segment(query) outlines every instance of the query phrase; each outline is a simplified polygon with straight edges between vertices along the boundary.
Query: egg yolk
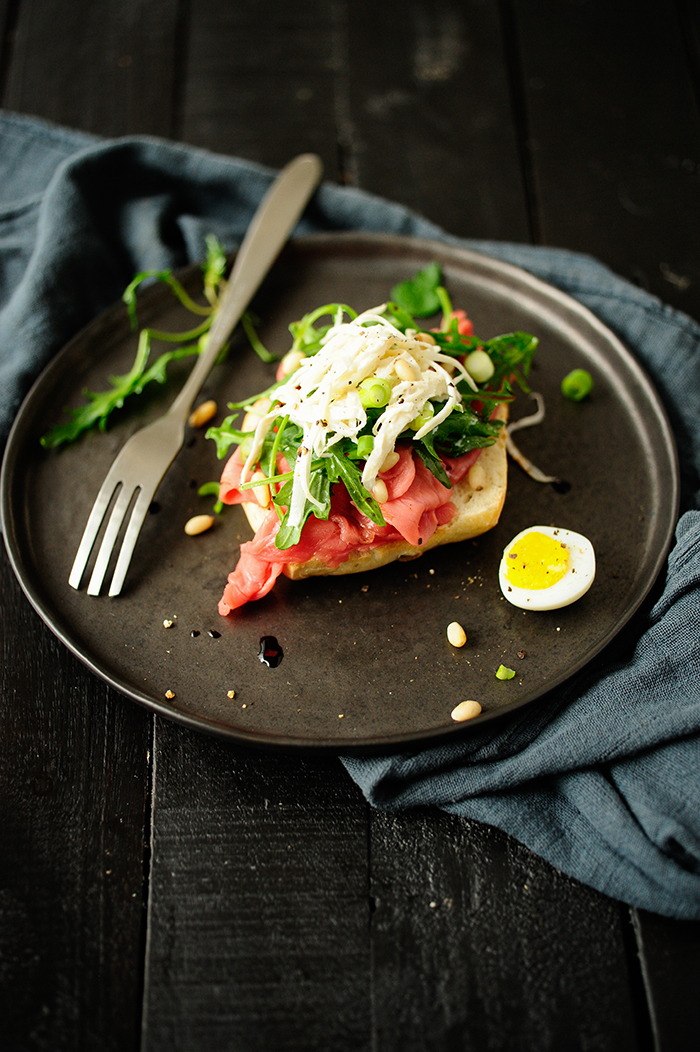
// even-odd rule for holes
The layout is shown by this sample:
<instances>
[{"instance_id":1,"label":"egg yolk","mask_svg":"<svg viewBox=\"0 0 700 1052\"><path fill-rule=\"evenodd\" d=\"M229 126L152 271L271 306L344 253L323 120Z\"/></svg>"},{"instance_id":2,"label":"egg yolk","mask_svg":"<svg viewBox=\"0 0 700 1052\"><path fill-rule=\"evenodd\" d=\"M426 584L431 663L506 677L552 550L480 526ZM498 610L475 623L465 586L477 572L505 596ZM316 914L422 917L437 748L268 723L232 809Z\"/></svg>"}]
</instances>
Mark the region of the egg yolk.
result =
<instances>
[{"instance_id":1,"label":"egg yolk","mask_svg":"<svg viewBox=\"0 0 700 1052\"><path fill-rule=\"evenodd\" d=\"M567 571L569 562L569 553L565 545L560 541L535 531L524 535L507 553L506 562L507 566L506 575L508 579L516 588L539 590L549 588L563 578Z\"/></svg>"}]
</instances>

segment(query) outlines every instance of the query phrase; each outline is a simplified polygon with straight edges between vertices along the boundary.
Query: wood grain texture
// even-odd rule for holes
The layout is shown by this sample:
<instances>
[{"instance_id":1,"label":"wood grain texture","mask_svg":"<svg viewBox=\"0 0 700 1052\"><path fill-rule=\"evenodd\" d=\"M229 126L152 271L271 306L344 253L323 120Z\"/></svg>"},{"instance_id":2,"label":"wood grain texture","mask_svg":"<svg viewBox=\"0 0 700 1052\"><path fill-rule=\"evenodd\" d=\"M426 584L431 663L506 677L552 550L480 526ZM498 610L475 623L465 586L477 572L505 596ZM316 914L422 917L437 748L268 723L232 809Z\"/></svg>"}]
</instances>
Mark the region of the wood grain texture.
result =
<instances>
[{"instance_id":1,"label":"wood grain texture","mask_svg":"<svg viewBox=\"0 0 700 1052\"><path fill-rule=\"evenodd\" d=\"M151 717L96 681L42 624L25 599L13 577L3 550L0 560L2 666L0 670L0 738L4 747L0 770L0 823L4 845L0 857L0 981L2 1045L8 1049L38 1049L54 1052L95 1048L118 1050L134 1047L139 1022L142 961L144 837L148 799L147 760Z\"/></svg>"},{"instance_id":2,"label":"wood grain texture","mask_svg":"<svg viewBox=\"0 0 700 1052\"><path fill-rule=\"evenodd\" d=\"M178 49L179 0L130 0L116 4L106 0L75 0L71 3L46 3L41 0L21 0L3 104L6 108L39 116L89 132L110 136L144 134L173 135L176 86L174 59Z\"/></svg>"},{"instance_id":3,"label":"wood grain texture","mask_svg":"<svg viewBox=\"0 0 700 1052\"><path fill-rule=\"evenodd\" d=\"M196 1050L369 1049L369 927L366 804L335 761L314 762L238 750L159 720L155 756L156 786L153 811L153 840L143 1052Z\"/></svg>"},{"instance_id":4,"label":"wood grain texture","mask_svg":"<svg viewBox=\"0 0 700 1052\"><path fill-rule=\"evenodd\" d=\"M222 4L213 0L198 0L190 16L182 123L178 135L186 142L278 167L300 152L310 151L321 155L328 180L338 178L338 159L335 130L336 96L334 4L325 0L315 0L302 4L270 4L263 0Z\"/></svg>"},{"instance_id":5,"label":"wood grain texture","mask_svg":"<svg viewBox=\"0 0 700 1052\"><path fill-rule=\"evenodd\" d=\"M343 5L344 21L338 31L343 40L347 83L345 108L346 126L340 129L346 142L347 165L357 185L410 206L457 236L529 241L530 231L511 108L510 75L505 59L498 5L476 1L403 4L397 0L380 4L363 1Z\"/></svg>"},{"instance_id":6,"label":"wood grain texture","mask_svg":"<svg viewBox=\"0 0 700 1052\"><path fill-rule=\"evenodd\" d=\"M677 922L639 910L633 918L649 1006L654 1036L654 1052L694 1052L698 1044L698 1020L697 1001L700 967L700 922Z\"/></svg>"},{"instance_id":7,"label":"wood grain texture","mask_svg":"<svg viewBox=\"0 0 700 1052\"><path fill-rule=\"evenodd\" d=\"M633 998L622 930L627 923L625 908L563 876L510 838L488 827L427 810L402 814L372 813L370 849L374 911L372 927L375 1046L383 1052L425 1052L450 1048L513 1052L564 1052L581 1049L638 1050L644 1046L644 1016L640 1019Z\"/></svg>"},{"instance_id":8,"label":"wood grain texture","mask_svg":"<svg viewBox=\"0 0 700 1052\"><path fill-rule=\"evenodd\" d=\"M654 0L607 2L600 0L537 0L525 3L512 0L523 73L530 164L536 189L540 236L543 243L591 253L622 275L700 319L700 267L696 250L700 234L697 200L700 171L700 121L680 25L671 6Z\"/></svg>"}]
</instances>

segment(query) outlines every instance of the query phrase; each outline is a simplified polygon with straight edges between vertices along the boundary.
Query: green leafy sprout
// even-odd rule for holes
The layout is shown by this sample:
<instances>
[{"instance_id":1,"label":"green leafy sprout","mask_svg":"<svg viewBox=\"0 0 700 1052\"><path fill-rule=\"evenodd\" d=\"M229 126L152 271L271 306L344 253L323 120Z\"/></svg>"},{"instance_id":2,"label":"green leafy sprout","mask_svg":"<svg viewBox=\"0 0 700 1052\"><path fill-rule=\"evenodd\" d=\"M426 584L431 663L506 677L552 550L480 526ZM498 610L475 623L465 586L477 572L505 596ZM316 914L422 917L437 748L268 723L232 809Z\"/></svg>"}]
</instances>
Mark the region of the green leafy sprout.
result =
<instances>
[{"instance_id":1,"label":"green leafy sprout","mask_svg":"<svg viewBox=\"0 0 700 1052\"><path fill-rule=\"evenodd\" d=\"M148 270L137 274L126 288L122 298L126 306L132 329L138 329L137 308L137 290L145 281L158 281L168 286L176 298L190 313L203 319L188 331L168 332L147 328L140 329L135 359L130 371L123 375L109 377L109 389L99 392L84 390L86 404L66 411L71 419L49 430L40 440L44 448L51 449L74 441L84 432L95 427L104 431L110 414L123 407L128 398L141 394L150 383L165 384L167 377L167 367L171 362L199 354L203 348L216 313L225 284L226 257L216 237L206 236L206 259L203 265L203 292L206 304L194 301L171 271ZM246 313L242 319L242 325L252 345L264 362L275 360L257 338L252 317ZM167 350L151 361L153 342L177 344L173 349ZM226 346L219 358L225 357Z\"/></svg>"}]
</instances>

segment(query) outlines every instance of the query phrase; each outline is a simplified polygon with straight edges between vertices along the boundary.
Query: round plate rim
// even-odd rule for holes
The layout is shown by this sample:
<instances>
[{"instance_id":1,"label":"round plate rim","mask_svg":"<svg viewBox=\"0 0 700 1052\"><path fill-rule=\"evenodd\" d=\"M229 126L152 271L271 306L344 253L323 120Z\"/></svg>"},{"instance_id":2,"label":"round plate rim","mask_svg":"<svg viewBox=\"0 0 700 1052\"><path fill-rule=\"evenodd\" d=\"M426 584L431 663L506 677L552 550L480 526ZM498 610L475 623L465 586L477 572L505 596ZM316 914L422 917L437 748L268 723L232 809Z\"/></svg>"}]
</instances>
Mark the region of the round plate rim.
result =
<instances>
[{"instance_id":1,"label":"round plate rim","mask_svg":"<svg viewBox=\"0 0 700 1052\"><path fill-rule=\"evenodd\" d=\"M60 371L61 360L122 307L119 301L100 313L59 350L32 385L14 421L4 453L0 483L0 520L10 564L27 599L46 625L69 650L98 677L125 696L160 715L198 731L212 734L240 744L278 751L369 754L442 743L483 727L485 723L502 719L526 705L538 702L571 678L603 650L635 614L650 593L667 558L674 534L680 499L679 461L674 436L663 402L642 365L618 337L594 313L569 294L516 265L474 249L439 240L373 232L325 232L291 239L291 249L321 248L331 252L338 246L354 246L430 255L448 256L458 263L494 273L499 279L508 278L576 317L603 336L613 346L653 405L671 470L667 478L670 495L665 533L646 574L645 581L621 618L598 643L593 652L579 661L570 670L555 678L535 697L526 697L506 707L483 713L478 719L465 724L358 739L315 739L287 734L282 738L220 724L206 717L173 709L151 694L142 691L112 673L82 648L34 583L32 573L24 559L11 495L15 480L14 473L22 447L22 438L37 392L42 390L54 370ZM183 277L199 269L195 263L182 270Z\"/></svg>"}]
</instances>

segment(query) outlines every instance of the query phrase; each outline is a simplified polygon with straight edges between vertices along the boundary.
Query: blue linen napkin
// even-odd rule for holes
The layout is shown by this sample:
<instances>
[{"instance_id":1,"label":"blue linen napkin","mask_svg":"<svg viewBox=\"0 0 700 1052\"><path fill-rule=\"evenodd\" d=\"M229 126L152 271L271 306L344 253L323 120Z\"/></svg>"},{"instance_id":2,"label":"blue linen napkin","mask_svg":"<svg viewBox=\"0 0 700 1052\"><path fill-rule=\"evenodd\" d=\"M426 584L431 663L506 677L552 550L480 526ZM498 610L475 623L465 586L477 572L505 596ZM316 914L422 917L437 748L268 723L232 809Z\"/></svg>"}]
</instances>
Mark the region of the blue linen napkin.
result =
<instances>
[{"instance_id":1,"label":"blue linen napkin","mask_svg":"<svg viewBox=\"0 0 700 1052\"><path fill-rule=\"evenodd\" d=\"M326 230L370 230L435 238L481 251L525 268L580 300L621 337L648 370L664 402L678 442L682 477L681 516L659 599L606 652L551 697L447 744L399 755L342 759L348 771L374 806L391 809L430 805L504 829L564 872L626 903L678 918L700 918L700 511L700 326L587 257L562 250L456 239L407 209L353 189L323 185L298 228L300 234ZM146 137L108 141L8 113L0 113L0 443L4 444L12 419L33 380L61 346L98 312L116 301L135 272L179 267L204 257L204 235L214 232L228 251L236 247L273 173L261 166Z\"/></svg>"}]
</instances>

